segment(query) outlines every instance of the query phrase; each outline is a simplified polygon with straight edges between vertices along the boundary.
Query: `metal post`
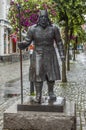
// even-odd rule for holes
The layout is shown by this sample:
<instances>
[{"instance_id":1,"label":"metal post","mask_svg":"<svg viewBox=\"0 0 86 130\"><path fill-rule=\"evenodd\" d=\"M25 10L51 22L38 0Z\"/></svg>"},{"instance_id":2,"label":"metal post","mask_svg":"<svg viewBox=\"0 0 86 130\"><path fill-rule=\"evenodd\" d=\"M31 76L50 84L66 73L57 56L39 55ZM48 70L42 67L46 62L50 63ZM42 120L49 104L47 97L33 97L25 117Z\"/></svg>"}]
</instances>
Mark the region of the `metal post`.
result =
<instances>
[{"instance_id":1,"label":"metal post","mask_svg":"<svg viewBox=\"0 0 86 130\"><path fill-rule=\"evenodd\" d=\"M20 71L21 83L21 104L23 104L23 82L22 69L22 50L20 50ZM18 5L18 9L19 17L19 39L21 43L21 23L20 19L21 15L20 17L20 11L21 7L19 3Z\"/></svg>"}]
</instances>

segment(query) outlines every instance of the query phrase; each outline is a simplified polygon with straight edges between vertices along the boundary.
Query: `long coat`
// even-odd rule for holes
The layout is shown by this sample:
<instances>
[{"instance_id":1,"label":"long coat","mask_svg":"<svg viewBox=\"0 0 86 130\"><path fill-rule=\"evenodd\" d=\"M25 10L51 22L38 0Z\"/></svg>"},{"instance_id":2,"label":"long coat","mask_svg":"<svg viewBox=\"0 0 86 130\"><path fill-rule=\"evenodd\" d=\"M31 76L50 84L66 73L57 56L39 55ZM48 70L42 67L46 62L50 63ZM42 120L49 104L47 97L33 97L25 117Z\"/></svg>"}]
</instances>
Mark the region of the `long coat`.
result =
<instances>
[{"instance_id":1,"label":"long coat","mask_svg":"<svg viewBox=\"0 0 86 130\"><path fill-rule=\"evenodd\" d=\"M31 61L29 73L29 77L30 81L36 81L40 82L41 81L45 81L47 76L49 81L51 81L60 80L61 78L60 73L60 69L59 65L58 60L54 46L54 43L55 41L61 58L61 60L64 56L64 49L62 41L60 34L59 29L56 25L53 24L48 26L46 28L42 28L42 27L38 25L34 25L30 27L27 33L26 40L25 38L26 42L27 43L22 43L19 47L20 49L24 49L30 45L32 41L33 43L34 41L35 48L33 52L33 53Z\"/></svg>"}]
</instances>

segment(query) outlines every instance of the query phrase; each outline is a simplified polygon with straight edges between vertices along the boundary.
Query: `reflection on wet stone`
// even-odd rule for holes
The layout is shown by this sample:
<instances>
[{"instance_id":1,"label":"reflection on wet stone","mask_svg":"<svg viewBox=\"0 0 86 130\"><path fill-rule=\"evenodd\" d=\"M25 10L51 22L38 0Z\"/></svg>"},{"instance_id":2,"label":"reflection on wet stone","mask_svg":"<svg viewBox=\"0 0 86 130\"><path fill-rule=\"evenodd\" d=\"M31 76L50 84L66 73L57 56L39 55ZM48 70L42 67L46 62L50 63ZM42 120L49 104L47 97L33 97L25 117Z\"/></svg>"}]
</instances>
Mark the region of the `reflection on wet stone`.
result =
<instances>
[{"instance_id":1,"label":"reflection on wet stone","mask_svg":"<svg viewBox=\"0 0 86 130\"><path fill-rule=\"evenodd\" d=\"M4 94L4 98L8 98L6 97L11 98L16 96L20 96L20 82L15 80L14 81L10 81L5 84Z\"/></svg>"}]
</instances>

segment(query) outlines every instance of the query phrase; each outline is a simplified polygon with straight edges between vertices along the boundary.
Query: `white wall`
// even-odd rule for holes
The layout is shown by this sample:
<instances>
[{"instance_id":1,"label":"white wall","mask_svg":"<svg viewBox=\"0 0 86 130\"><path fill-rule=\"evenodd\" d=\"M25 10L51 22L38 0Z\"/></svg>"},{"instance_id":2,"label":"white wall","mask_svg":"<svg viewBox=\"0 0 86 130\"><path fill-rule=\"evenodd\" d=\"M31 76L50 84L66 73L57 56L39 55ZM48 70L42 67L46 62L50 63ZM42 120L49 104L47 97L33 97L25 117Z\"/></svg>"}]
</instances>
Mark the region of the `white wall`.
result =
<instances>
[{"instance_id":1,"label":"white wall","mask_svg":"<svg viewBox=\"0 0 86 130\"><path fill-rule=\"evenodd\" d=\"M4 53L4 30L3 26L0 26L0 55L3 55Z\"/></svg>"},{"instance_id":2,"label":"white wall","mask_svg":"<svg viewBox=\"0 0 86 130\"><path fill-rule=\"evenodd\" d=\"M6 20L7 19L7 15L10 4L10 0L0 0L0 20ZM5 34L4 30L6 30L3 28L6 28L6 25L4 25L4 21L1 21L0 24L0 55L3 55L5 51L4 48L4 32ZM7 30L6 33L7 31L6 40L6 44L5 42L6 46L6 55L8 52L8 28Z\"/></svg>"},{"instance_id":3,"label":"white wall","mask_svg":"<svg viewBox=\"0 0 86 130\"><path fill-rule=\"evenodd\" d=\"M0 18L2 19L6 19L6 1L8 0L0 0Z\"/></svg>"}]
</instances>

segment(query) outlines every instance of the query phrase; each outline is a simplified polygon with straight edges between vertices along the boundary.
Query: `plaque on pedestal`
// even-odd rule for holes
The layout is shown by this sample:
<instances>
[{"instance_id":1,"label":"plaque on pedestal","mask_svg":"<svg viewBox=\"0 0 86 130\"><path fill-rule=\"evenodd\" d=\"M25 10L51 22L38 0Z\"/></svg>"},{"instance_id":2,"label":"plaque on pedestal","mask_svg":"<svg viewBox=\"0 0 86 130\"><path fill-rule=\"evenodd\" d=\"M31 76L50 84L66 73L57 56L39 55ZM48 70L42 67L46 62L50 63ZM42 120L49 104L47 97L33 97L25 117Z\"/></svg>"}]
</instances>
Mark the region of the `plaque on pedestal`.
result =
<instances>
[{"instance_id":1,"label":"plaque on pedestal","mask_svg":"<svg viewBox=\"0 0 86 130\"><path fill-rule=\"evenodd\" d=\"M27 101L26 103L22 104L18 104L17 107L17 111L31 111L44 112L64 112L65 103L65 99L61 97L57 97L56 99L57 100L53 102L49 102L49 98L47 98L49 97L45 98L44 102L40 104L36 103L33 103L29 101L30 102Z\"/></svg>"}]
</instances>

